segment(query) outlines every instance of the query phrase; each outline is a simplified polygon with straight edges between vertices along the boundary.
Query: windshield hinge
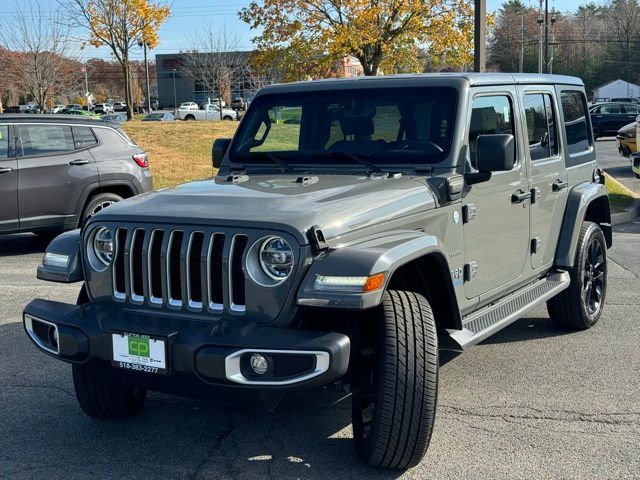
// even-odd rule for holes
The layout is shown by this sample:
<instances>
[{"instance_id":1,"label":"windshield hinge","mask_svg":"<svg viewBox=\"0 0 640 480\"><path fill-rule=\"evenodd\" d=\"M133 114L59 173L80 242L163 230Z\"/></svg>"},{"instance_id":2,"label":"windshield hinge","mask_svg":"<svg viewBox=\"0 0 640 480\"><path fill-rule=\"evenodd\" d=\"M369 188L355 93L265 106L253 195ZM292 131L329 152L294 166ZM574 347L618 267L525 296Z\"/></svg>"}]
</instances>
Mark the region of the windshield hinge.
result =
<instances>
[{"instance_id":1,"label":"windshield hinge","mask_svg":"<svg viewBox=\"0 0 640 480\"><path fill-rule=\"evenodd\" d=\"M249 176L246 173L242 172L233 172L227 177L227 181L232 183L237 184L245 182L249 180Z\"/></svg>"}]
</instances>

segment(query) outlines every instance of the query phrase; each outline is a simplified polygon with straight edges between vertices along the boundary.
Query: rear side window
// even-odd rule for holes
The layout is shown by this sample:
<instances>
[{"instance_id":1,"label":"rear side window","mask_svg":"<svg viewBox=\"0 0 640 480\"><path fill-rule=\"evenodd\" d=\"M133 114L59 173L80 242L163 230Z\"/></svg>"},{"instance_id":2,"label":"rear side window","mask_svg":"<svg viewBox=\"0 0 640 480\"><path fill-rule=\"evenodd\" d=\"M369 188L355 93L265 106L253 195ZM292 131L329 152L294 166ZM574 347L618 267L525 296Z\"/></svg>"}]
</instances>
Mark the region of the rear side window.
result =
<instances>
[{"instance_id":1,"label":"rear side window","mask_svg":"<svg viewBox=\"0 0 640 480\"><path fill-rule=\"evenodd\" d=\"M0 160L8 158L9 142L8 125L0 125Z\"/></svg>"},{"instance_id":2,"label":"rear side window","mask_svg":"<svg viewBox=\"0 0 640 480\"><path fill-rule=\"evenodd\" d=\"M588 113L586 100L581 92L564 91L561 95L561 101L567 139L567 147L570 154L574 154L583 152L589 149L591 145L591 137L588 130L588 126L587 117Z\"/></svg>"},{"instance_id":3,"label":"rear side window","mask_svg":"<svg viewBox=\"0 0 640 480\"><path fill-rule=\"evenodd\" d=\"M92 131L90 127L73 127L73 134L75 146L76 149L88 148L98 143L96 138Z\"/></svg>"},{"instance_id":4,"label":"rear side window","mask_svg":"<svg viewBox=\"0 0 640 480\"><path fill-rule=\"evenodd\" d=\"M640 108L639 110L638 106L632 105L624 105L623 107L626 113L636 114L639 113Z\"/></svg>"},{"instance_id":5,"label":"rear side window","mask_svg":"<svg viewBox=\"0 0 640 480\"><path fill-rule=\"evenodd\" d=\"M18 154L22 156L34 156L46 154L58 154L73 151L75 148L71 128L72 127L59 125L37 125L21 125L17 126L20 142L18 146Z\"/></svg>"},{"instance_id":6,"label":"rear side window","mask_svg":"<svg viewBox=\"0 0 640 480\"><path fill-rule=\"evenodd\" d=\"M524 100L524 104L527 127L528 141L531 159L535 161L555 156L558 152L555 115L553 109L552 100L550 94L526 94Z\"/></svg>"},{"instance_id":7,"label":"rear side window","mask_svg":"<svg viewBox=\"0 0 640 480\"><path fill-rule=\"evenodd\" d=\"M470 156L473 168L476 168L477 164L476 151L476 143L478 136L490 134L510 134L515 136L513 110L510 98L505 95L499 95L495 96L485 96L475 98L473 102L471 118L469 130L469 140Z\"/></svg>"}]
</instances>

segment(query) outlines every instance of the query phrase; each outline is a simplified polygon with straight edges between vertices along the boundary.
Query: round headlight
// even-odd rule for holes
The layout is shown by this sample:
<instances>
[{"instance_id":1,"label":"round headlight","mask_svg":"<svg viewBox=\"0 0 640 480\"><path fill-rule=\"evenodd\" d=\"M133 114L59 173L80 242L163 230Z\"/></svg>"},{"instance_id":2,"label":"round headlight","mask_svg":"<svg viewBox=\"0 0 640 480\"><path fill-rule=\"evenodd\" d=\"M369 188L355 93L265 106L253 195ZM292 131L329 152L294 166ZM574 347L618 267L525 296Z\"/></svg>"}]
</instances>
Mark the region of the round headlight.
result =
<instances>
[{"instance_id":1,"label":"round headlight","mask_svg":"<svg viewBox=\"0 0 640 480\"><path fill-rule=\"evenodd\" d=\"M263 242L259 252L259 258L262 269L267 276L276 281L282 281L288 277L293 269L294 259L293 251L290 245L284 238L278 237L270 237Z\"/></svg>"},{"instance_id":2,"label":"round headlight","mask_svg":"<svg viewBox=\"0 0 640 480\"><path fill-rule=\"evenodd\" d=\"M97 259L106 266L111 263L113 256L113 238L110 230L105 227L100 227L93 236L93 251Z\"/></svg>"}]
</instances>

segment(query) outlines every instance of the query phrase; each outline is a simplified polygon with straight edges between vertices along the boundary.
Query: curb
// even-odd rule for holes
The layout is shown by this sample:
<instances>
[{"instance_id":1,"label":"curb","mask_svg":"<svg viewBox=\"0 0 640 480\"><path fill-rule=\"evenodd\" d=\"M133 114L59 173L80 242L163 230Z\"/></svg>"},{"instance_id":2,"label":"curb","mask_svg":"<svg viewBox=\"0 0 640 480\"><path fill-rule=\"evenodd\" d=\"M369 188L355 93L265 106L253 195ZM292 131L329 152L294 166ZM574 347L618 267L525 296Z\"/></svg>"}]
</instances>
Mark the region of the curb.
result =
<instances>
[{"instance_id":1,"label":"curb","mask_svg":"<svg viewBox=\"0 0 640 480\"><path fill-rule=\"evenodd\" d=\"M619 213L611 213L611 219L612 225L617 225L629 222L633 220L640 215L640 199L636 199L629 209Z\"/></svg>"}]
</instances>

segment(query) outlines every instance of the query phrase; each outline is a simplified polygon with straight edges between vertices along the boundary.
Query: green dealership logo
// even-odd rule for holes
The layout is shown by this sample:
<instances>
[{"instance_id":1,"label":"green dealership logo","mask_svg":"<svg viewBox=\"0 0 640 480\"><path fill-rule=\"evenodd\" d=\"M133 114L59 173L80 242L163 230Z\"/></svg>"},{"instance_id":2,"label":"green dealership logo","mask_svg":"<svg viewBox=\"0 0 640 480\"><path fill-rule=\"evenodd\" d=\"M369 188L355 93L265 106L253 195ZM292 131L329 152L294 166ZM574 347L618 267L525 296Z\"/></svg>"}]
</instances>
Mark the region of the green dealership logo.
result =
<instances>
[{"instance_id":1,"label":"green dealership logo","mask_svg":"<svg viewBox=\"0 0 640 480\"><path fill-rule=\"evenodd\" d=\"M150 357L149 338L129 337L128 341L129 351L129 355L133 355L141 357Z\"/></svg>"}]
</instances>

